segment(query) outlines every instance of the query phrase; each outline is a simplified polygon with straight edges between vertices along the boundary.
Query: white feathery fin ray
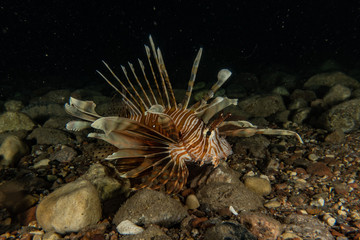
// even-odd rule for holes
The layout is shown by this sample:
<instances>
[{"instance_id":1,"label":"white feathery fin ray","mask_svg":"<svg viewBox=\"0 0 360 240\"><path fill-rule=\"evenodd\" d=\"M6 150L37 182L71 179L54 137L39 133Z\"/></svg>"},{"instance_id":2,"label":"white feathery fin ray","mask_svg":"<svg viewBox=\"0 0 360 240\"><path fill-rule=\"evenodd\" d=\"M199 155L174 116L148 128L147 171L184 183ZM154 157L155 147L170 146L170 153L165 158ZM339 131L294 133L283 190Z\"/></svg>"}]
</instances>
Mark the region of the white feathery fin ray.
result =
<instances>
[{"instance_id":1,"label":"white feathery fin ray","mask_svg":"<svg viewBox=\"0 0 360 240\"><path fill-rule=\"evenodd\" d=\"M100 115L96 113L95 108L96 108L96 104L92 101L84 101L76 99L77 98L70 97L69 104L72 105L78 110L84 113L88 114L97 118L101 117Z\"/></svg>"},{"instance_id":2,"label":"white feathery fin ray","mask_svg":"<svg viewBox=\"0 0 360 240\"><path fill-rule=\"evenodd\" d=\"M101 116L96 113L94 109L95 109L96 104L91 101L83 101L75 99L71 97L70 98L69 105L67 102L65 105L65 111L69 114L75 117L88 121L92 122L101 117ZM87 109L88 110L90 111L88 113Z\"/></svg>"},{"instance_id":3,"label":"white feathery fin ray","mask_svg":"<svg viewBox=\"0 0 360 240\"><path fill-rule=\"evenodd\" d=\"M149 90L153 99L153 101L152 103L149 99L150 102L150 105L156 105L158 104L154 93L149 82L145 72L145 68L143 63L139 58L138 60L139 64L143 74L145 80L147 84Z\"/></svg>"},{"instance_id":4,"label":"white feathery fin ray","mask_svg":"<svg viewBox=\"0 0 360 240\"><path fill-rule=\"evenodd\" d=\"M175 109L177 109L177 105L175 97L171 84L167 71L165 65L162 55L161 51L158 47L157 49L157 53L158 55L161 72L162 75L164 76L165 82L167 86L167 90L169 91L172 104Z\"/></svg>"},{"instance_id":5,"label":"white feathery fin ray","mask_svg":"<svg viewBox=\"0 0 360 240\"><path fill-rule=\"evenodd\" d=\"M159 60L155 47L155 45L151 36L151 34L149 37L150 43L154 57L155 60L158 68L158 70L160 74L161 81L162 87L164 92L168 107L171 108L171 106L167 90L164 78L160 65Z\"/></svg>"},{"instance_id":6,"label":"white feathery fin ray","mask_svg":"<svg viewBox=\"0 0 360 240\"><path fill-rule=\"evenodd\" d=\"M127 93L130 95L134 102L133 102L129 99L116 87L99 71L96 72L111 86L126 100L125 103L132 106L131 109L134 109L135 112L134 113L140 114L141 112L139 108L137 108L141 106L140 105L135 98L129 91L126 87L118 77L112 70L105 61L102 61L103 63L110 72L114 77L120 84L121 86L125 91ZM135 104L137 105L139 106L135 106Z\"/></svg>"},{"instance_id":7,"label":"white feathery fin ray","mask_svg":"<svg viewBox=\"0 0 360 240\"><path fill-rule=\"evenodd\" d=\"M228 80L231 75L232 74L230 70L226 69L221 69L218 73L217 78L218 80L211 88L202 98L201 100L194 104L191 108L191 109L196 111L198 108L202 107L203 104L207 104L206 103L209 99L213 98L216 91Z\"/></svg>"},{"instance_id":8,"label":"white feathery fin ray","mask_svg":"<svg viewBox=\"0 0 360 240\"><path fill-rule=\"evenodd\" d=\"M237 99L230 99L226 97L216 97L211 103L200 109L200 108L194 113L197 117L201 118L204 122L204 123L208 123L209 120L216 114L221 111L225 108L231 105L237 105L238 101Z\"/></svg>"},{"instance_id":9,"label":"white feathery fin ray","mask_svg":"<svg viewBox=\"0 0 360 240\"><path fill-rule=\"evenodd\" d=\"M186 109L189 103L191 97L192 91L196 77L197 72L202 54L203 49L201 48L200 48L194 61L192 68L190 79L188 83L188 88L186 92L185 96L182 103L182 108L185 109Z\"/></svg>"},{"instance_id":10,"label":"white feathery fin ray","mask_svg":"<svg viewBox=\"0 0 360 240\"><path fill-rule=\"evenodd\" d=\"M156 86L158 95L159 95L159 98L161 105L165 106L163 100L163 99L158 82L151 62L151 53L150 48L146 45L144 45L146 52L147 57L150 68L153 76L154 82ZM157 105L157 101L155 97L155 102Z\"/></svg>"},{"instance_id":11,"label":"white feathery fin ray","mask_svg":"<svg viewBox=\"0 0 360 240\"><path fill-rule=\"evenodd\" d=\"M67 130L76 131L80 131L91 127L91 122L86 121L74 120L72 121L71 121L66 124L66 128Z\"/></svg>"}]
</instances>

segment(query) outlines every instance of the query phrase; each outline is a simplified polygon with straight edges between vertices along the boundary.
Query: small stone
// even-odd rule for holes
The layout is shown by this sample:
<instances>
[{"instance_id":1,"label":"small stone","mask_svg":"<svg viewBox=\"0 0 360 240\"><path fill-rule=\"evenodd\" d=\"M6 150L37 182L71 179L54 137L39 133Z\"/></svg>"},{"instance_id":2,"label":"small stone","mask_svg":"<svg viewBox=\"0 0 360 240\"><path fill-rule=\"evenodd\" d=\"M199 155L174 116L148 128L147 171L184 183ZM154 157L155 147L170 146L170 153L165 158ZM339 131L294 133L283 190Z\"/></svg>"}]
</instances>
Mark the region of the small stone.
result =
<instances>
[{"instance_id":1,"label":"small stone","mask_svg":"<svg viewBox=\"0 0 360 240\"><path fill-rule=\"evenodd\" d=\"M52 160L56 160L60 162L69 162L73 160L77 155L77 153L73 148L66 146L62 146L61 150L58 151L51 155L50 159Z\"/></svg>"},{"instance_id":2,"label":"small stone","mask_svg":"<svg viewBox=\"0 0 360 240\"><path fill-rule=\"evenodd\" d=\"M62 236L60 234L53 232L48 232L44 234L42 239L45 240L57 240L62 239Z\"/></svg>"},{"instance_id":3,"label":"small stone","mask_svg":"<svg viewBox=\"0 0 360 240\"><path fill-rule=\"evenodd\" d=\"M200 205L200 204L197 198L194 194L189 194L191 195L187 196L186 201L186 205L188 208L189 209L194 210L192 209L197 209Z\"/></svg>"},{"instance_id":4,"label":"small stone","mask_svg":"<svg viewBox=\"0 0 360 240\"><path fill-rule=\"evenodd\" d=\"M330 214L326 214L323 216L323 220L330 226L334 226L336 222L336 219L331 216Z\"/></svg>"},{"instance_id":5,"label":"small stone","mask_svg":"<svg viewBox=\"0 0 360 240\"><path fill-rule=\"evenodd\" d=\"M317 154L312 153L308 155L308 159L315 162L316 161L320 158L316 155Z\"/></svg>"},{"instance_id":6,"label":"small stone","mask_svg":"<svg viewBox=\"0 0 360 240\"><path fill-rule=\"evenodd\" d=\"M42 167L49 166L50 159L43 159L39 161L40 162L35 163L33 167L36 169Z\"/></svg>"},{"instance_id":7,"label":"small stone","mask_svg":"<svg viewBox=\"0 0 360 240\"><path fill-rule=\"evenodd\" d=\"M281 235L280 236L279 240L301 240L303 239L294 233L290 232L286 232Z\"/></svg>"},{"instance_id":8,"label":"small stone","mask_svg":"<svg viewBox=\"0 0 360 240\"><path fill-rule=\"evenodd\" d=\"M313 206L317 207L321 207L325 205L325 200L323 198L319 198L317 199L316 199L312 201L311 201L310 205Z\"/></svg>"},{"instance_id":9,"label":"small stone","mask_svg":"<svg viewBox=\"0 0 360 240\"><path fill-rule=\"evenodd\" d=\"M138 226L130 221L129 220L125 220L121 222L116 228L119 233L125 235L133 235L138 234L144 231L144 229L142 227Z\"/></svg>"},{"instance_id":10,"label":"small stone","mask_svg":"<svg viewBox=\"0 0 360 240\"><path fill-rule=\"evenodd\" d=\"M268 208L277 208L281 206L281 203L279 201L273 200L275 201L270 201L264 204L265 207Z\"/></svg>"},{"instance_id":11,"label":"small stone","mask_svg":"<svg viewBox=\"0 0 360 240\"><path fill-rule=\"evenodd\" d=\"M345 140L345 135L341 129L336 129L336 130L329 134L325 137L325 142L333 144L340 144L344 142Z\"/></svg>"},{"instance_id":12,"label":"small stone","mask_svg":"<svg viewBox=\"0 0 360 240\"><path fill-rule=\"evenodd\" d=\"M70 136L70 134L64 131L58 129L54 129L48 128L40 127L35 129L28 135L28 139L36 139L38 145L39 144L55 145L58 144L71 144L73 141Z\"/></svg>"},{"instance_id":13,"label":"small stone","mask_svg":"<svg viewBox=\"0 0 360 240\"><path fill-rule=\"evenodd\" d=\"M271 190L271 185L269 181L265 179L257 177L249 177L247 178L246 178L244 183L246 187L262 196L266 196L266 195L270 194Z\"/></svg>"}]
</instances>

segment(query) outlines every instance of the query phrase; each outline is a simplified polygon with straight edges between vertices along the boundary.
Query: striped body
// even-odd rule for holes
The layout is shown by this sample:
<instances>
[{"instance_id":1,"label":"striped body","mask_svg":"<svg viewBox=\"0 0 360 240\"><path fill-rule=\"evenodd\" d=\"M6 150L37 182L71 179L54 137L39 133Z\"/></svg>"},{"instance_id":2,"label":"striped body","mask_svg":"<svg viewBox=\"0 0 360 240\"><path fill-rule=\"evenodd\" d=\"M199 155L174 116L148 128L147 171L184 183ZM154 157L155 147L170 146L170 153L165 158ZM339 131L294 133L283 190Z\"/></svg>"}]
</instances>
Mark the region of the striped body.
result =
<instances>
[{"instance_id":1,"label":"striped body","mask_svg":"<svg viewBox=\"0 0 360 240\"><path fill-rule=\"evenodd\" d=\"M225 160L232 152L231 147L224 137L220 136L217 128L207 136L208 129L202 120L195 116L193 111L186 109L177 109L171 108L165 110L164 113L173 119L179 137L175 143L171 144L170 149L171 149L170 153L173 158L177 158L181 161L188 162L199 162L199 164L208 164L212 163L216 167L221 160ZM166 135L166 132L162 132L161 125L154 124L154 121L158 116L154 114L148 114L146 115L136 115L129 118L132 119L140 123L150 127L156 131Z\"/></svg>"}]
</instances>

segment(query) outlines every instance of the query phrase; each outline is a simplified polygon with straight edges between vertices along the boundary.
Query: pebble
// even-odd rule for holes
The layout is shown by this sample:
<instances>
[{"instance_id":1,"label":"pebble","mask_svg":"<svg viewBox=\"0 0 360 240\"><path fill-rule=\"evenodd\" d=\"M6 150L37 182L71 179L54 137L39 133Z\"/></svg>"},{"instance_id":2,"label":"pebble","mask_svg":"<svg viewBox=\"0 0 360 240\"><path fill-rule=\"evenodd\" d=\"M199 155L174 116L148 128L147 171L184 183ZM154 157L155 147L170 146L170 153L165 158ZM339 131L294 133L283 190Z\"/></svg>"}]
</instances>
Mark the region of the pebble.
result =
<instances>
[{"instance_id":1,"label":"pebble","mask_svg":"<svg viewBox=\"0 0 360 240\"><path fill-rule=\"evenodd\" d=\"M24 130L28 131L33 129L35 126L34 122L25 114L20 112L6 112L1 115L0 116L0 133L8 131L15 131Z\"/></svg>"},{"instance_id":2,"label":"pebble","mask_svg":"<svg viewBox=\"0 0 360 240\"><path fill-rule=\"evenodd\" d=\"M186 201L186 205L188 208L189 209L194 210L192 209L197 209L200 205L200 204L197 198L194 194L189 194L191 195L187 196Z\"/></svg>"},{"instance_id":3,"label":"pebble","mask_svg":"<svg viewBox=\"0 0 360 240\"><path fill-rule=\"evenodd\" d=\"M316 161L320 158L316 155L317 154L312 153L308 155L308 159L315 162Z\"/></svg>"},{"instance_id":4,"label":"pebble","mask_svg":"<svg viewBox=\"0 0 360 240\"><path fill-rule=\"evenodd\" d=\"M336 222L336 219L331 216L330 214L326 213L325 215L324 213L323 220L330 226L334 226Z\"/></svg>"},{"instance_id":5,"label":"pebble","mask_svg":"<svg viewBox=\"0 0 360 240\"><path fill-rule=\"evenodd\" d=\"M23 107L24 109L24 106L22 102L17 100L8 100L10 101L6 101L4 105L6 110L6 111L10 111L15 112L20 111Z\"/></svg>"},{"instance_id":6,"label":"pebble","mask_svg":"<svg viewBox=\"0 0 360 240\"><path fill-rule=\"evenodd\" d=\"M48 166L50 161L50 159L43 159L39 161L40 162L35 163L33 167L36 169L42 167Z\"/></svg>"},{"instance_id":7,"label":"pebble","mask_svg":"<svg viewBox=\"0 0 360 240\"><path fill-rule=\"evenodd\" d=\"M62 236L60 234L53 232L48 232L44 234L42 240L57 240L62 239Z\"/></svg>"},{"instance_id":8,"label":"pebble","mask_svg":"<svg viewBox=\"0 0 360 240\"><path fill-rule=\"evenodd\" d=\"M132 222L128 220L124 220L119 225L118 224L116 228L119 233L125 235L135 235L140 233L144 231L144 229L142 227L138 226Z\"/></svg>"},{"instance_id":9,"label":"pebble","mask_svg":"<svg viewBox=\"0 0 360 240\"><path fill-rule=\"evenodd\" d=\"M319 198L317 199L316 199L312 201L311 201L310 205L313 206L317 207L321 207L325 205L325 200L323 198Z\"/></svg>"},{"instance_id":10,"label":"pebble","mask_svg":"<svg viewBox=\"0 0 360 240\"><path fill-rule=\"evenodd\" d=\"M269 181L263 178L255 177L249 177L247 178L246 178L244 183L246 187L262 196L266 196L266 195L270 194L271 190L271 185Z\"/></svg>"},{"instance_id":11,"label":"pebble","mask_svg":"<svg viewBox=\"0 0 360 240\"><path fill-rule=\"evenodd\" d=\"M270 201L264 204L264 207L269 208L277 208L281 206L281 203L279 201L275 200L274 201Z\"/></svg>"}]
</instances>

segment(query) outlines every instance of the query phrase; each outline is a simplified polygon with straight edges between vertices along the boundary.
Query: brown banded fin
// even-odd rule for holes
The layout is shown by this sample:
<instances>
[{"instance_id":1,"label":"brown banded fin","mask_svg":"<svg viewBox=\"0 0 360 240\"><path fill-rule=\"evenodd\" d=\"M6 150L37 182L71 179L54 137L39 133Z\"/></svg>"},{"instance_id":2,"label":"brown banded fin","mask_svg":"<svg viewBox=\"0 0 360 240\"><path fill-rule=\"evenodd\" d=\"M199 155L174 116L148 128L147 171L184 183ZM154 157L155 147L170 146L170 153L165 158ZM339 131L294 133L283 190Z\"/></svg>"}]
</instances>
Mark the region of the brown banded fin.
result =
<instances>
[{"instance_id":1,"label":"brown banded fin","mask_svg":"<svg viewBox=\"0 0 360 240\"><path fill-rule=\"evenodd\" d=\"M201 48L200 48L194 61L192 68L190 79L188 83L188 88L186 92L185 96L182 102L182 108L185 109L187 108L191 97L192 91L196 77L197 72L202 54L203 49Z\"/></svg>"}]
</instances>

